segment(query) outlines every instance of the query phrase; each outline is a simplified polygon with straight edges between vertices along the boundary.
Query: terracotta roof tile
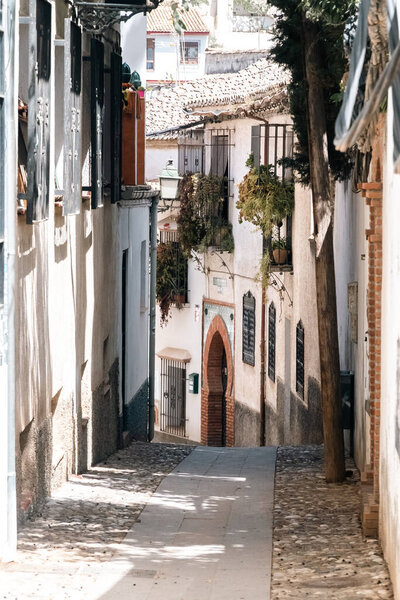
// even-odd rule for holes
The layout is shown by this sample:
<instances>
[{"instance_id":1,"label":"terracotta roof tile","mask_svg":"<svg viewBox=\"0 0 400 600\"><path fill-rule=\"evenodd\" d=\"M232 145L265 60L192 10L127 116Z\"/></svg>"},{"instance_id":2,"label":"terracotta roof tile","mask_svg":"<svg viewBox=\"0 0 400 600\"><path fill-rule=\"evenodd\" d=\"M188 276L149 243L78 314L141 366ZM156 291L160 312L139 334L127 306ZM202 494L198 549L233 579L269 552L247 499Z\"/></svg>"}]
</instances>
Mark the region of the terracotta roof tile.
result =
<instances>
[{"instance_id":1,"label":"terracotta roof tile","mask_svg":"<svg viewBox=\"0 0 400 600\"><path fill-rule=\"evenodd\" d=\"M275 98L277 105L282 105L282 92L289 80L287 72L273 62L269 58L265 58L236 73L209 75L200 78L187 81L175 87L163 88L157 92L153 91L147 96L146 111L146 127L147 135L199 121L200 116L233 113L240 114L240 105L253 106L255 110L268 106L272 106ZM164 139L177 137L175 133L162 134ZM203 107L212 107L209 111Z\"/></svg>"},{"instance_id":2,"label":"terracotta roof tile","mask_svg":"<svg viewBox=\"0 0 400 600\"><path fill-rule=\"evenodd\" d=\"M164 3L154 10L147 14L147 32L174 32L172 14L170 3ZM207 26L196 9L197 8L191 8L187 11L181 11L180 16L186 27L186 32L191 33L208 33L209 31Z\"/></svg>"}]
</instances>

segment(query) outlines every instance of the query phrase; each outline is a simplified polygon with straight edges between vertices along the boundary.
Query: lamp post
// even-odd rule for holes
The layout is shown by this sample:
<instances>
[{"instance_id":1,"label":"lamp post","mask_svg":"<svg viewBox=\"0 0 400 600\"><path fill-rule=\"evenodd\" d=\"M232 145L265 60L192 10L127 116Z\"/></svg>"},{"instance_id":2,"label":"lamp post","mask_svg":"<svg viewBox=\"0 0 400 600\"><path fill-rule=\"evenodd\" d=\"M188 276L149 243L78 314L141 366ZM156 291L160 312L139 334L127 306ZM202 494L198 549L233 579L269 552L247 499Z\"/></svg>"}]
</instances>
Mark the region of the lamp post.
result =
<instances>
[{"instance_id":1,"label":"lamp post","mask_svg":"<svg viewBox=\"0 0 400 600\"><path fill-rule=\"evenodd\" d=\"M169 159L167 163L161 174L160 179L160 194L162 201L163 199L164 208L160 210L167 210L168 208L172 208L174 200L177 198L178 188L179 181L183 178L179 176L179 175L177 170L173 163L173 159ZM166 205L170 202L170 206Z\"/></svg>"}]
</instances>

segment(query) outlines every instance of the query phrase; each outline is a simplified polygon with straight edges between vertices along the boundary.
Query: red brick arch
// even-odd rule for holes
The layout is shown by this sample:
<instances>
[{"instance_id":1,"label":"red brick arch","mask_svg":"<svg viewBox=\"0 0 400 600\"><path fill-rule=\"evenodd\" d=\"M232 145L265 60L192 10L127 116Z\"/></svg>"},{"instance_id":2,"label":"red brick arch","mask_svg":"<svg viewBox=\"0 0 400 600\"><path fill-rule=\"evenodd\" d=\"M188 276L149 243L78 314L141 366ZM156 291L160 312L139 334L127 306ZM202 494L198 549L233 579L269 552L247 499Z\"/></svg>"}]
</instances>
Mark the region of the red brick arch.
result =
<instances>
[{"instance_id":1,"label":"red brick arch","mask_svg":"<svg viewBox=\"0 0 400 600\"><path fill-rule=\"evenodd\" d=\"M207 333L203 361L203 384L201 402L201 440L204 445L217 446L222 446L222 390L221 369L223 350L225 349L227 364L227 387L225 396L226 402L226 446L234 446L234 409L233 386L234 373L231 346L227 328L221 316L217 315L213 320Z\"/></svg>"}]
</instances>

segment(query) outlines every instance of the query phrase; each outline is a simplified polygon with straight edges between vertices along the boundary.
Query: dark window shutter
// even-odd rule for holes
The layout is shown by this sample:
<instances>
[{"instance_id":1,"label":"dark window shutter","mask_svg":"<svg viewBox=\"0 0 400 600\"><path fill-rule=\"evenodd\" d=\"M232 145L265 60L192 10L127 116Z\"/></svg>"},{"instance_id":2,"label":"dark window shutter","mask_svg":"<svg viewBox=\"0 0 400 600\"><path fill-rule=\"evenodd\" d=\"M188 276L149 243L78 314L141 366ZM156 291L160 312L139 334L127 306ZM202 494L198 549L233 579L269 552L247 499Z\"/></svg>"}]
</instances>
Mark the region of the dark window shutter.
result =
<instances>
[{"instance_id":1,"label":"dark window shutter","mask_svg":"<svg viewBox=\"0 0 400 600\"><path fill-rule=\"evenodd\" d=\"M243 312L242 335L242 361L254 367L255 362L255 299L249 290L249 292L243 296Z\"/></svg>"},{"instance_id":2,"label":"dark window shutter","mask_svg":"<svg viewBox=\"0 0 400 600\"><path fill-rule=\"evenodd\" d=\"M276 344L276 311L275 307L272 302L269 307L268 316L268 375L271 380L275 382L275 366Z\"/></svg>"},{"instance_id":3,"label":"dark window shutter","mask_svg":"<svg viewBox=\"0 0 400 600\"><path fill-rule=\"evenodd\" d=\"M65 37L64 58L65 77L64 92L64 190L63 215L79 214L81 204L81 84L82 62L82 33L80 27L66 18L64 24Z\"/></svg>"},{"instance_id":4,"label":"dark window shutter","mask_svg":"<svg viewBox=\"0 0 400 600\"><path fill-rule=\"evenodd\" d=\"M110 153L112 162L111 167L111 202L114 203L120 199L121 177L122 126L122 59L120 55L113 52L111 54L111 133L110 137L111 149Z\"/></svg>"},{"instance_id":5,"label":"dark window shutter","mask_svg":"<svg viewBox=\"0 0 400 600\"><path fill-rule=\"evenodd\" d=\"M28 175L27 190L27 220L28 224L48 218L49 200L50 165L50 81L51 58L51 4L45 0L31 0L30 7L31 24L29 31L29 43L30 47L29 60L29 70L32 76L29 88L28 109L28 160L27 171Z\"/></svg>"},{"instance_id":6,"label":"dark window shutter","mask_svg":"<svg viewBox=\"0 0 400 600\"><path fill-rule=\"evenodd\" d=\"M94 209L101 205L103 193L103 184L102 180L103 176L103 117L104 95L104 44L93 38L91 40L91 206Z\"/></svg>"},{"instance_id":7,"label":"dark window shutter","mask_svg":"<svg viewBox=\"0 0 400 600\"><path fill-rule=\"evenodd\" d=\"M251 152L253 155L255 168L260 166L260 145L261 125L251 126Z\"/></svg>"},{"instance_id":8,"label":"dark window shutter","mask_svg":"<svg viewBox=\"0 0 400 600\"><path fill-rule=\"evenodd\" d=\"M300 320L296 328L296 391L303 400L304 398L304 328Z\"/></svg>"}]
</instances>

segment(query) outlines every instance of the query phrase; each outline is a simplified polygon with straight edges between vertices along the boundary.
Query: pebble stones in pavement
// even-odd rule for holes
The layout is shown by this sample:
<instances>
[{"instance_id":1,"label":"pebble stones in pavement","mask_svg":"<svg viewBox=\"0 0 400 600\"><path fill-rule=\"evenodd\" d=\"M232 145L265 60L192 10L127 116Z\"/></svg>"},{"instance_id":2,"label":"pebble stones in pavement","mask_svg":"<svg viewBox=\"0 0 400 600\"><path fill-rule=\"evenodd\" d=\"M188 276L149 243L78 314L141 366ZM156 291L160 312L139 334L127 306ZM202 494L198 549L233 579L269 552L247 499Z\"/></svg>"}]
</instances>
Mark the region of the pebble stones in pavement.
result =
<instances>
[{"instance_id":1,"label":"pebble stones in pavement","mask_svg":"<svg viewBox=\"0 0 400 600\"><path fill-rule=\"evenodd\" d=\"M46 504L39 515L28 521L21 529L18 536L18 567L46 561L54 565L58 563L89 561L108 561L115 550L115 545L123 539L136 520L163 478L175 468L194 448L190 446L134 442L127 448L119 451L104 461L93 467L83 475L74 476L58 490Z\"/></svg>"},{"instance_id":2,"label":"pebble stones in pavement","mask_svg":"<svg viewBox=\"0 0 400 600\"><path fill-rule=\"evenodd\" d=\"M305 599L344 600L393 599L392 591L387 568L377 541L363 538L359 517L360 503L360 484L358 474L353 463L346 467L353 471L353 476L341 484L326 484L324 476L322 447L309 446L305 447L283 447L278 449L275 482L274 528L271 600Z\"/></svg>"}]
</instances>

